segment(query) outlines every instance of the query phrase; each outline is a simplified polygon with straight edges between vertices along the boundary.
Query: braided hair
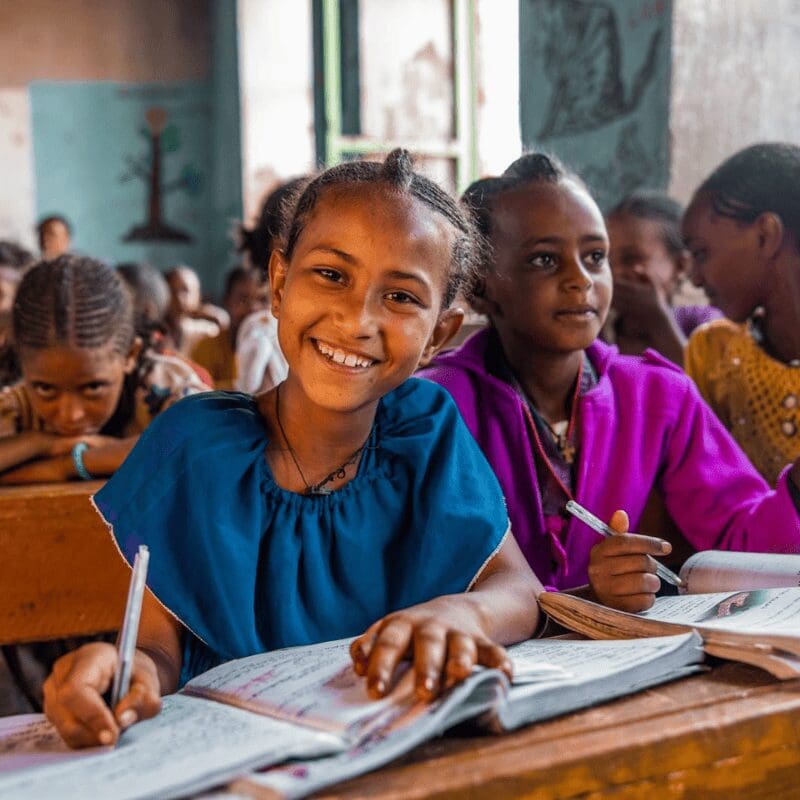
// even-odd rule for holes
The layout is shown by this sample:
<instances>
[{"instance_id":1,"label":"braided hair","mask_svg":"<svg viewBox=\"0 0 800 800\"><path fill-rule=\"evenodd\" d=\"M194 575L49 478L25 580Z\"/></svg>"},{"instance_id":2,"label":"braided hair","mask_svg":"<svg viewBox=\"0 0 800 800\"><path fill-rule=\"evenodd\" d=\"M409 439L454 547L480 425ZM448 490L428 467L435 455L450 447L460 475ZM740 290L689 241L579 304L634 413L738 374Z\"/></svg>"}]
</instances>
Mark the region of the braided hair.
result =
<instances>
[{"instance_id":1,"label":"braided hair","mask_svg":"<svg viewBox=\"0 0 800 800\"><path fill-rule=\"evenodd\" d=\"M705 194L710 197L713 209L718 215L749 224L753 222L764 212L772 212L778 215L786 229L792 232L796 242L800 242L800 146L784 143L760 143L741 150L722 163L698 188L695 195Z\"/></svg>"},{"instance_id":2,"label":"braided hair","mask_svg":"<svg viewBox=\"0 0 800 800\"><path fill-rule=\"evenodd\" d=\"M556 185L561 183L570 182L585 190L585 185L577 175L566 168L556 157L541 153L528 153L515 160L500 176L483 178L474 182L467 188L462 196L462 202L468 209L480 234L485 242L481 259L471 281L466 288L468 300L482 295L484 278L491 268L493 261L491 246L493 203L495 198L520 186L538 183Z\"/></svg>"},{"instance_id":3,"label":"braided hair","mask_svg":"<svg viewBox=\"0 0 800 800\"><path fill-rule=\"evenodd\" d=\"M127 358L135 342L134 315L130 296L117 272L108 265L90 258L66 254L51 261L40 261L24 275L17 292L12 313L13 337L18 350L40 350L59 345L90 349L113 344L113 351ZM121 436L127 423L133 417L135 390L142 370L146 369L146 361L141 354L139 368L126 376L121 396L114 413L101 432L106 435Z\"/></svg>"},{"instance_id":4,"label":"braided hair","mask_svg":"<svg viewBox=\"0 0 800 800\"><path fill-rule=\"evenodd\" d=\"M661 237L668 254L674 258L680 255L685 248L681 231L681 222L684 212L683 206L677 201L664 194L657 192L640 191L630 194L617 204L607 215L607 220L613 217L628 216L638 219L652 221L658 224L661 232Z\"/></svg>"},{"instance_id":5,"label":"braided hair","mask_svg":"<svg viewBox=\"0 0 800 800\"><path fill-rule=\"evenodd\" d=\"M237 251L248 254L252 266L266 275L272 250L282 233L287 207L310 179L306 175L288 180L279 186L268 195L264 201L255 226L250 229L239 226Z\"/></svg>"},{"instance_id":6,"label":"braided hair","mask_svg":"<svg viewBox=\"0 0 800 800\"><path fill-rule=\"evenodd\" d=\"M308 183L295 202L285 224L284 247L286 258L290 259L300 236L323 192L331 188L365 184L385 184L393 190L416 198L442 217L452 226L456 235L451 251L451 263L443 303L445 308L451 304L462 287L468 284L480 258L481 241L469 216L460 205L433 181L414 171L410 154L406 149L398 148L389 153L383 163L360 161L346 162L330 168Z\"/></svg>"}]
</instances>

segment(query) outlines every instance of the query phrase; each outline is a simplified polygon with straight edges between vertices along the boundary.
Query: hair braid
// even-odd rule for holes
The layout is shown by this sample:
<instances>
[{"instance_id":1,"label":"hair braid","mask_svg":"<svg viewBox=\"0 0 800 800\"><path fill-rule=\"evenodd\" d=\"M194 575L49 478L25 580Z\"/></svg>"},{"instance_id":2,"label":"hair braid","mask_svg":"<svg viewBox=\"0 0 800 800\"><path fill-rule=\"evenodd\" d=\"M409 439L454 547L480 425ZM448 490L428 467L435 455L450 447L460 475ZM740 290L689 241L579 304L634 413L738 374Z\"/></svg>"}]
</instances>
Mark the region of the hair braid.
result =
<instances>
[{"instance_id":1,"label":"hair braid","mask_svg":"<svg viewBox=\"0 0 800 800\"><path fill-rule=\"evenodd\" d=\"M461 288L471 283L473 273L481 259L482 251L481 239L469 216L461 206L433 181L414 171L411 155L404 149L398 148L390 152L383 163L360 161L342 163L325 171L307 184L297 198L285 222L285 254L290 259L300 236L323 192L328 188L364 184L385 184L393 190L413 196L445 219L454 228L456 236L451 251L451 263L443 306L449 306Z\"/></svg>"},{"instance_id":2,"label":"hair braid","mask_svg":"<svg viewBox=\"0 0 800 800\"><path fill-rule=\"evenodd\" d=\"M115 352L125 355L129 353L134 340L134 324L131 300L120 278L112 268L93 259L71 255L63 255L51 261L40 262L26 273L19 285L13 309L13 326L15 341L19 348L42 349L60 344L89 349L112 343Z\"/></svg>"}]
</instances>

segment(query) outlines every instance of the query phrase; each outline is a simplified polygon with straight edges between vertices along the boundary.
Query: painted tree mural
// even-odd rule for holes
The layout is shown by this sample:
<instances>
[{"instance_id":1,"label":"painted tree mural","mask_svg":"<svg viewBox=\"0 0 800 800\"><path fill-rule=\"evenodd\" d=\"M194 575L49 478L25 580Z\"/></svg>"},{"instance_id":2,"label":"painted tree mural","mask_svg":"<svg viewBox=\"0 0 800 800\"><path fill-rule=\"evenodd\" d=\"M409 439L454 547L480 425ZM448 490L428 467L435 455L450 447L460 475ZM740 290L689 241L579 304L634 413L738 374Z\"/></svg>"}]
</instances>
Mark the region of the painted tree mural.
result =
<instances>
[{"instance_id":1,"label":"painted tree mural","mask_svg":"<svg viewBox=\"0 0 800 800\"><path fill-rule=\"evenodd\" d=\"M147 109L145 116L146 126L139 131L149 144L149 152L141 155L127 157L127 169L121 178L122 182L138 179L143 181L147 187L146 222L134 226L124 237L123 241L158 241L189 242L192 238L190 234L164 221L162 217L164 198L173 192L180 191L192 196L198 195L202 189L203 176L194 166L188 163L183 166L177 177L169 181L164 180L164 163L165 157L178 151L181 146L180 129L174 125L167 125L168 113L164 108L154 106Z\"/></svg>"}]
</instances>

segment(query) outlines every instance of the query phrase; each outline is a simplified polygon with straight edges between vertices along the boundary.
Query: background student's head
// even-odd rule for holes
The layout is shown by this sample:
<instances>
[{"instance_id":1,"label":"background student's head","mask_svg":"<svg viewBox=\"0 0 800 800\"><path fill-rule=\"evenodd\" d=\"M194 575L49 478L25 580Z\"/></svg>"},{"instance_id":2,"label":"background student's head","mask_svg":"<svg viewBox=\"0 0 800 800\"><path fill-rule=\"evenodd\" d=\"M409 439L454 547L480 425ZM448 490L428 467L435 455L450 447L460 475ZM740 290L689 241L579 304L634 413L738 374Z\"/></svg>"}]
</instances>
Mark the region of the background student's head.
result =
<instances>
[{"instance_id":1,"label":"background student's head","mask_svg":"<svg viewBox=\"0 0 800 800\"><path fill-rule=\"evenodd\" d=\"M692 280L703 287L711 300L733 321L742 322L752 315L756 308L776 301L787 289L779 283L786 279L800 280L798 249L800 233L800 147L791 144L768 143L754 145L738 152L720 165L697 189L683 219L684 238L692 256Z\"/></svg>"},{"instance_id":2,"label":"background student's head","mask_svg":"<svg viewBox=\"0 0 800 800\"><path fill-rule=\"evenodd\" d=\"M501 176L479 180L468 188L464 197L489 245L477 279L471 286L469 298L476 309L489 316L512 359L532 353L566 353L585 348L595 339L607 314L611 298L611 275L608 260L608 238L602 214L583 183L555 159L544 154L528 154L513 162Z\"/></svg>"},{"instance_id":3,"label":"background student's head","mask_svg":"<svg viewBox=\"0 0 800 800\"><path fill-rule=\"evenodd\" d=\"M229 271L226 278L223 300L223 306L230 318L230 337L235 341L237 333L244 319L250 314L268 309L270 304L268 279L266 275L262 270L237 266Z\"/></svg>"},{"instance_id":4,"label":"background student's head","mask_svg":"<svg viewBox=\"0 0 800 800\"><path fill-rule=\"evenodd\" d=\"M637 281L644 278L650 281L664 300L670 302L689 268L690 258L684 245L680 227L683 211L681 204L664 194L653 192L638 192L628 196L615 206L607 216L607 224L610 243L610 264L615 280Z\"/></svg>"},{"instance_id":5,"label":"background student's head","mask_svg":"<svg viewBox=\"0 0 800 800\"><path fill-rule=\"evenodd\" d=\"M198 309L201 302L201 286L199 277L194 269L186 265L179 265L169 270L165 275L170 292L169 314L177 319Z\"/></svg>"},{"instance_id":6,"label":"background student's head","mask_svg":"<svg viewBox=\"0 0 800 800\"><path fill-rule=\"evenodd\" d=\"M63 215L51 215L42 219L37 226L37 232L42 258L46 260L51 260L69 251L71 246L72 227Z\"/></svg>"},{"instance_id":7,"label":"background student's head","mask_svg":"<svg viewBox=\"0 0 800 800\"><path fill-rule=\"evenodd\" d=\"M51 432L66 436L79 436L101 432L117 410L125 379L136 367L141 345L135 334L131 300L128 292L113 268L92 259L64 254L53 261L40 262L26 273L19 286L13 309L13 330L26 390L33 408Z\"/></svg>"}]
</instances>

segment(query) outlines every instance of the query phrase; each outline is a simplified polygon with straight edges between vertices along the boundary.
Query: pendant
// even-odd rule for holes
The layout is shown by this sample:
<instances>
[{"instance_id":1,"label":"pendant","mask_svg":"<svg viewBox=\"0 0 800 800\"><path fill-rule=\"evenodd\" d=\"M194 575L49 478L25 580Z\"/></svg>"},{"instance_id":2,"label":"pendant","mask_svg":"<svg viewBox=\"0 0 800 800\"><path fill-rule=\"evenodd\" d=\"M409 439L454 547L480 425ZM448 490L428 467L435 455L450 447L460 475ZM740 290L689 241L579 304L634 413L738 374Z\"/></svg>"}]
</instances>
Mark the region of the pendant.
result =
<instances>
[{"instance_id":1,"label":"pendant","mask_svg":"<svg viewBox=\"0 0 800 800\"><path fill-rule=\"evenodd\" d=\"M308 488L304 494L308 496L326 496L332 494L332 490L326 488L322 486L313 486Z\"/></svg>"},{"instance_id":2,"label":"pendant","mask_svg":"<svg viewBox=\"0 0 800 800\"><path fill-rule=\"evenodd\" d=\"M558 435L556 443L559 451L567 464L572 465L574 461L576 451L574 445L569 441L565 435Z\"/></svg>"}]
</instances>

